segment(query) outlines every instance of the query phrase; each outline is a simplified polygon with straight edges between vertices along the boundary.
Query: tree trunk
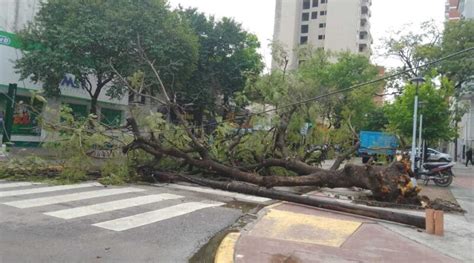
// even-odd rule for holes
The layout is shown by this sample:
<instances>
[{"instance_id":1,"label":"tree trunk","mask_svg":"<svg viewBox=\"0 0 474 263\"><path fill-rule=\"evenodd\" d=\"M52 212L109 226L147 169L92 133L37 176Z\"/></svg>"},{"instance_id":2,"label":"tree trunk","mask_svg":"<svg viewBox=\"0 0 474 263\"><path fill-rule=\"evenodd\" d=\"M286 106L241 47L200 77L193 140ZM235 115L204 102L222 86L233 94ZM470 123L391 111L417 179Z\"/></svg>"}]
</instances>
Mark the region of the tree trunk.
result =
<instances>
[{"instance_id":1,"label":"tree trunk","mask_svg":"<svg viewBox=\"0 0 474 263\"><path fill-rule=\"evenodd\" d=\"M246 183L238 182L221 182L190 176L177 174L163 173L158 174L164 178L168 178L179 177L190 182L223 190L264 197L301 204L347 213L359 215L367 217L385 220L410 225L424 229L425 227L425 218L421 216L412 215L367 207L364 207L351 204L347 204L335 201L309 196L302 196L297 194L271 189L267 189Z\"/></svg>"},{"instance_id":2,"label":"tree trunk","mask_svg":"<svg viewBox=\"0 0 474 263\"><path fill-rule=\"evenodd\" d=\"M296 170L305 175L299 176L279 176L275 175L267 176L263 176L256 173L245 171L233 166L226 165L211 159L206 155L202 155L197 157L175 148L169 148L162 146L159 142L148 140L141 136L137 123L134 119L128 119L128 123L136 137L135 141L123 148L124 154L133 149L141 149L150 154L160 157L164 155L183 161L188 164L200 169L205 172L215 173L233 180L241 181L269 188L276 186L300 186L309 185L313 186L342 187L358 187L371 190L375 198L380 201L403 202L410 202L417 199L417 188L411 188L409 184L410 182L406 166L401 163L393 163L388 167L376 167L368 166L346 165L344 169L340 170L325 170L314 167L310 170L310 166L301 164L297 162L287 162L285 168ZM274 159L267 162L267 166L278 166L283 167L284 161L277 161Z\"/></svg>"},{"instance_id":3,"label":"tree trunk","mask_svg":"<svg viewBox=\"0 0 474 263\"><path fill-rule=\"evenodd\" d=\"M98 97L94 96L91 97L90 108L90 113L96 115L97 115L97 111Z\"/></svg>"}]
</instances>

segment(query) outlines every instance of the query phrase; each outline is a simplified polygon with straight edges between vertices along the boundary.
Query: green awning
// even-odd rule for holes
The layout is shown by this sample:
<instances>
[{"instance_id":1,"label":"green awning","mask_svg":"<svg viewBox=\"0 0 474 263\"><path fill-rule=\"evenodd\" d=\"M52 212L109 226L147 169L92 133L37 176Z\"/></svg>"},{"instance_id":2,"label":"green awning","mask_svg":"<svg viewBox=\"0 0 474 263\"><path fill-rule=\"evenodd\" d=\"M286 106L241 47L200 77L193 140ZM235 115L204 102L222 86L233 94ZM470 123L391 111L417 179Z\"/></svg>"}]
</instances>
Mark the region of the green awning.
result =
<instances>
[{"instance_id":1,"label":"green awning","mask_svg":"<svg viewBox=\"0 0 474 263\"><path fill-rule=\"evenodd\" d=\"M9 47L18 48L18 50L21 46L21 44L19 40L15 34L3 31L0 31L0 45L11 46Z\"/></svg>"}]
</instances>

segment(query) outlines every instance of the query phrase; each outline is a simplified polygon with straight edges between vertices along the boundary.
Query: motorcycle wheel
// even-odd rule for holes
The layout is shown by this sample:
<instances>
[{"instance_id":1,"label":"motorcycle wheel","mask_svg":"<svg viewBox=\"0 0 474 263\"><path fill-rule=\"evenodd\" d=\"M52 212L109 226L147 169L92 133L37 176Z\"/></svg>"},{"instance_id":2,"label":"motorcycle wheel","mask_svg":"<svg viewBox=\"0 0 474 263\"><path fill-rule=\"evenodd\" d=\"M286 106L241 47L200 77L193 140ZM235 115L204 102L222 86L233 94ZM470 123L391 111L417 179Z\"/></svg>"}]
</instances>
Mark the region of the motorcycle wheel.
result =
<instances>
[{"instance_id":1,"label":"motorcycle wheel","mask_svg":"<svg viewBox=\"0 0 474 263\"><path fill-rule=\"evenodd\" d=\"M453 176L451 172L450 171L446 171L444 172L440 172L439 174L440 178L438 179L433 179L434 183L438 186L443 187L447 187L451 184L453 180Z\"/></svg>"}]
</instances>

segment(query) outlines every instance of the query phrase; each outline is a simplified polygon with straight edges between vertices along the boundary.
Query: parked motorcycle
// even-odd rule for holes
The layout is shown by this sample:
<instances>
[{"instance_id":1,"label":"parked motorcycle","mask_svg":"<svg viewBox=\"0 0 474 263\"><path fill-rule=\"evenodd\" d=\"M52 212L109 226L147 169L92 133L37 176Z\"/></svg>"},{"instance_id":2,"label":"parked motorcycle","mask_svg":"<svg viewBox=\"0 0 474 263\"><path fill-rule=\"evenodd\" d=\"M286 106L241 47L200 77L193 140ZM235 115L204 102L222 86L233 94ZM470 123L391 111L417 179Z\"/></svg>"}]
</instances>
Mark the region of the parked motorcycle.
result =
<instances>
[{"instance_id":1,"label":"parked motorcycle","mask_svg":"<svg viewBox=\"0 0 474 263\"><path fill-rule=\"evenodd\" d=\"M452 172L452 168L455 164L451 162L452 163L424 163L421 168L416 168L415 170L416 178L423 180L425 185L427 185L431 179L437 186L444 187L448 187L452 183L454 175Z\"/></svg>"}]
</instances>

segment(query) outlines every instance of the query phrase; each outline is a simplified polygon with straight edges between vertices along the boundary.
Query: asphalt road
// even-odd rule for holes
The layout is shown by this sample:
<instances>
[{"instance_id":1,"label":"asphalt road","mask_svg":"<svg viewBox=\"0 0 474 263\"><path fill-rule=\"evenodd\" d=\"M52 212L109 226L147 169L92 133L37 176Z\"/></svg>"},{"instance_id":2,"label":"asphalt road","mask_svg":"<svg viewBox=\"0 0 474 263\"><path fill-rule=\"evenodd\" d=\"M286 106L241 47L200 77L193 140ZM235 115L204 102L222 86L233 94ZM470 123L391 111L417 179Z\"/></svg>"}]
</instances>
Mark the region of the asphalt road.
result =
<instances>
[{"instance_id":1,"label":"asphalt road","mask_svg":"<svg viewBox=\"0 0 474 263\"><path fill-rule=\"evenodd\" d=\"M18 185L14 187L10 182L0 181L0 263L41 262L185 262L215 234L236 222L243 213L234 197L227 197L210 193L200 193L187 190L164 187L143 186L105 187L90 184L68 189L43 185Z\"/></svg>"}]
</instances>

